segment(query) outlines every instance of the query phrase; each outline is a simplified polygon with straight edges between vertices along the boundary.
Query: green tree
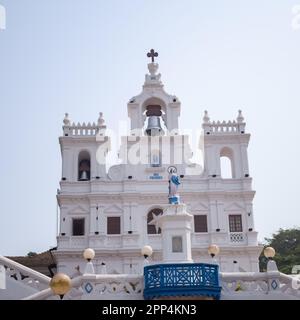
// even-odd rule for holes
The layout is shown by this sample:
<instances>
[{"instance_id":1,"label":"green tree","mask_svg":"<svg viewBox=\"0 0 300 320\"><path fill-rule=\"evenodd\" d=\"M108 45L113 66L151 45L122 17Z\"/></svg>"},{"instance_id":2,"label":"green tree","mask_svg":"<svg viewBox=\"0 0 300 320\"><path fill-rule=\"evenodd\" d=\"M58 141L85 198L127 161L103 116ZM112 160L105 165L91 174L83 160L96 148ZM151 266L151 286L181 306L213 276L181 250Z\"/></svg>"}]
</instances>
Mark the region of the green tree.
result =
<instances>
[{"instance_id":1,"label":"green tree","mask_svg":"<svg viewBox=\"0 0 300 320\"><path fill-rule=\"evenodd\" d=\"M276 233L272 235L272 238L265 238L265 247L270 246L274 248L276 252L274 259L276 263L279 270L280 271L287 274L290 274L294 265L300 265L300 228L293 228L291 229L281 229ZM259 259L260 263L260 271L266 271L267 260L264 256L263 251Z\"/></svg>"},{"instance_id":2,"label":"green tree","mask_svg":"<svg viewBox=\"0 0 300 320\"><path fill-rule=\"evenodd\" d=\"M26 255L29 257L32 257L37 255L37 253L35 252L30 252Z\"/></svg>"}]
</instances>

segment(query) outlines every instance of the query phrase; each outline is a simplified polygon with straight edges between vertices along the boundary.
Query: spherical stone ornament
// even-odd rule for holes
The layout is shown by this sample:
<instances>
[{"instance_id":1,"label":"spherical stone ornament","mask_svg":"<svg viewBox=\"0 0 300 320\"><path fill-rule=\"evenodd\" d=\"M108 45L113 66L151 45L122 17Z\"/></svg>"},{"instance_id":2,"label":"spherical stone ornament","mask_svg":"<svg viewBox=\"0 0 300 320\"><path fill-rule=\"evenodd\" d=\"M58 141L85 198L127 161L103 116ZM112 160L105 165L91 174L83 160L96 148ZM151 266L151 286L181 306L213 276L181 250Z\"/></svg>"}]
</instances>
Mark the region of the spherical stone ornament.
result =
<instances>
[{"instance_id":1,"label":"spherical stone ornament","mask_svg":"<svg viewBox=\"0 0 300 320\"><path fill-rule=\"evenodd\" d=\"M210 245L208 249L208 253L211 255L215 255L214 256L218 254L220 251L219 247L217 245L211 244L213 245Z\"/></svg>"},{"instance_id":2,"label":"spherical stone ornament","mask_svg":"<svg viewBox=\"0 0 300 320\"><path fill-rule=\"evenodd\" d=\"M150 257L152 255L153 251L152 247L148 245L147 245L143 247L141 251L141 254L146 257Z\"/></svg>"},{"instance_id":3,"label":"spherical stone ornament","mask_svg":"<svg viewBox=\"0 0 300 320\"><path fill-rule=\"evenodd\" d=\"M88 260L88 261L92 260L95 256L95 251L93 249L89 248L88 248L84 250L83 255L84 259Z\"/></svg>"},{"instance_id":4,"label":"spherical stone ornament","mask_svg":"<svg viewBox=\"0 0 300 320\"><path fill-rule=\"evenodd\" d=\"M266 258L273 258L275 256L276 252L274 248L272 247L266 247L264 250L264 254Z\"/></svg>"},{"instance_id":5,"label":"spherical stone ornament","mask_svg":"<svg viewBox=\"0 0 300 320\"><path fill-rule=\"evenodd\" d=\"M71 280L68 275L61 273L57 273L51 280L49 285L55 295L65 295L71 288Z\"/></svg>"}]
</instances>

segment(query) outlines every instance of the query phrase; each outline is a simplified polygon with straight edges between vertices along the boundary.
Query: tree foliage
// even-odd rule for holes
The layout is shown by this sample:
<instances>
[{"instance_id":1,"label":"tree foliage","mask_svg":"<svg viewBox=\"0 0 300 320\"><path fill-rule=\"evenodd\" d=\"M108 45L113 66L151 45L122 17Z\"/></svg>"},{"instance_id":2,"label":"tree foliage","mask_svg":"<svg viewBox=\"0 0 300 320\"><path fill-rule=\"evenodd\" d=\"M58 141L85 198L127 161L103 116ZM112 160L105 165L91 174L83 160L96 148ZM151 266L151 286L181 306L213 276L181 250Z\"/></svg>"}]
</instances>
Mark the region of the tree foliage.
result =
<instances>
[{"instance_id":1,"label":"tree foliage","mask_svg":"<svg viewBox=\"0 0 300 320\"><path fill-rule=\"evenodd\" d=\"M296 265L300 265L300 228L294 228L290 229L281 229L276 233L272 235L272 238L265 238L265 247L270 246L274 248L276 252L274 259L276 263L279 270L280 271L287 274L291 274L292 268ZM266 271L267 260L264 256L263 251L259 259L260 261L260 271Z\"/></svg>"},{"instance_id":2,"label":"tree foliage","mask_svg":"<svg viewBox=\"0 0 300 320\"><path fill-rule=\"evenodd\" d=\"M37 253L36 252L32 252L30 251L27 255L28 257L32 257L37 255Z\"/></svg>"}]
</instances>

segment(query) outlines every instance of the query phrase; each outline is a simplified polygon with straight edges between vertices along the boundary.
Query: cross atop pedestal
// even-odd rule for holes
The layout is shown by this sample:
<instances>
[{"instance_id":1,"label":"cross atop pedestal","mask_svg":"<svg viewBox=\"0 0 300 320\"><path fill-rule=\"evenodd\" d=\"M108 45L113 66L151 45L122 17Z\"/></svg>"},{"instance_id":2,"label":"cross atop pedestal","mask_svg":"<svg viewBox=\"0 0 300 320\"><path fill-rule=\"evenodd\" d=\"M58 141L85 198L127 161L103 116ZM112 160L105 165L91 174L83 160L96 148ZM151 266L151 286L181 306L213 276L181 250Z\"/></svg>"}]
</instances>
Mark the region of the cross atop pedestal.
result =
<instances>
[{"instance_id":1,"label":"cross atop pedestal","mask_svg":"<svg viewBox=\"0 0 300 320\"><path fill-rule=\"evenodd\" d=\"M147 57L151 58L152 63L154 63L154 57L158 57L158 53L154 51L156 50L152 49L151 48L150 52L147 53Z\"/></svg>"}]
</instances>

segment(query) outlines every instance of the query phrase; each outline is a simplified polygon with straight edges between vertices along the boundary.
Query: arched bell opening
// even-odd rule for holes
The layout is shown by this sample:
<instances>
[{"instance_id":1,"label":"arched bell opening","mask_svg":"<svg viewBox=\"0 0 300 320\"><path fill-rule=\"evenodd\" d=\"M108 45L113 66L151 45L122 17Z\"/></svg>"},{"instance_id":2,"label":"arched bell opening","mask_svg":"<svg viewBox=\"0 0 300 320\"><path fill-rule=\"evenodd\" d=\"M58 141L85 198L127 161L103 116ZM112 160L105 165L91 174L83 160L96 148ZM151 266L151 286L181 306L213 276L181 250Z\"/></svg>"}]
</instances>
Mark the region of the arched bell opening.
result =
<instances>
[{"instance_id":1,"label":"arched bell opening","mask_svg":"<svg viewBox=\"0 0 300 320\"><path fill-rule=\"evenodd\" d=\"M148 136L161 136L165 134L164 128L163 130L164 124L163 115L164 113L161 106L159 105L147 105L144 114L146 116L145 123L146 124L145 133Z\"/></svg>"},{"instance_id":2,"label":"arched bell opening","mask_svg":"<svg viewBox=\"0 0 300 320\"><path fill-rule=\"evenodd\" d=\"M91 165L90 164L90 154L86 151L82 151L79 153L78 160L78 181L86 181L90 180Z\"/></svg>"},{"instance_id":3,"label":"arched bell opening","mask_svg":"<svg viewBox=\"0 0 300 320\"><path fill-rule=\"evenodd\" d=\"M235 178L235 172L234 157L234 153L232 149L227 147L223 147L220 153L220 161L221 177L224 179L228 179Z\"/></svg>"}]
</instances>

